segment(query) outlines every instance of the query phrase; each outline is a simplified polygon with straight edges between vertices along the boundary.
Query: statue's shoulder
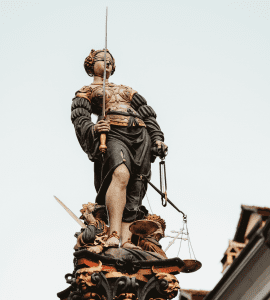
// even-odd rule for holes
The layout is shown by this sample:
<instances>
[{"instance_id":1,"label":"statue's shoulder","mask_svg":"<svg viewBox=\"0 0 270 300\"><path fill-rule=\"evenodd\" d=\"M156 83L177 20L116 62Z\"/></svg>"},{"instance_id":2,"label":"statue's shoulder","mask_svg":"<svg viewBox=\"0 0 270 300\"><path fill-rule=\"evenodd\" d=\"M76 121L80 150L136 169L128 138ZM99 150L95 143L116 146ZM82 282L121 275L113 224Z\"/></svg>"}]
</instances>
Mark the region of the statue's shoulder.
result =
<instances>
[{"instance_id":1,"label":"statue's shoulder","mask_svg":"<svg viewBox=\"0 0 270 300\"><path fill-rule=\"evenodd\" d=\"M87 85L89 86L84 86L75 93L75 96L80 98L84 98L91 102L92 93L93 91L93 87L90 86L92 85Z\"/></svg>"},{"instance_id":2,"label":"statue's shoulder","mask_svg":"<svg viewBox=\"0 0 270 300\"><path fill-rule=\"evenodd\" d=\"M120 95L121 94L125 96L124 98L128 98L131 102L133 95L137 93L138 92L131 87L124 85L118 85L120 91Z\"/></svg>"}]
</instances>

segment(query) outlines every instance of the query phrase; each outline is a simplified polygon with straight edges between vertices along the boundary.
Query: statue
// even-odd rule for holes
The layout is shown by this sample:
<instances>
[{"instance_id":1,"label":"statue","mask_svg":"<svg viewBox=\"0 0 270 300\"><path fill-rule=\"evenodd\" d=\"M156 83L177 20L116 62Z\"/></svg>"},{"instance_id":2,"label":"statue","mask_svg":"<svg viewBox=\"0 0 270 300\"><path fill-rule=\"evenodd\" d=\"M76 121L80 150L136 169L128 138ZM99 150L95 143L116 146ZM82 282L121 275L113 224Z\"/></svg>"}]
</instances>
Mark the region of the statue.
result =
<instances>
[{"instance_id":1,"label":"statue","mask_svg":"<svg viewBox=\"0 0 270 300\"><path fill-rule=\"evenodd\" d=\"M85 59L84 66L88 75L94 78L93 83L78 90L72 102L71 111L71 117L79 143L90 159L94 164L94 182L97 193L95 203L83 204L80 219L72 212L56 197L56 199L82 228L74 235L77 239L74 255L74 271L65 275L66 282L71 285L56 295L62 300L166 300L175 298L180 287L175 275L181 273L189 273L197 271L201 266L200 262L191 259L183 261L177 257L168 259L159 242L164 236L166 224L162 218L154 214L149 214L146 208L141 204L145 195L148 183L158 192L165 201L164 206L168 203L184 216L183 222L186 222L186 215L175 206L167 197L165 176L165 191L160 191L150 182L151 172L151 164L157 156L161 156L160 169L163 164L165 174L165 164L163 159L168 148L164 143L164 136L156 120L156 114L139 93L127 86L110 83L108 79L115 71L115 61L111 53L106 50L91 50L89 56ZM92 114L98 115L97 124L93 123L91 119ZM179 237L179 232L170 244Z\"/></svg>"},{"instance_id":2,"label":"statue","mask_svg":"<svg viewBox=\"0 0 270 300\"><path fill-rule=\"evenodd\" d=\"M177 257L168 259L159 242L164 236L166 224L162 218L154 214L149 214L146 208L141 204L146 192L148 182L161 196L164 208L168 203L184 216L182 221L186 224L187 216L168 199L167 194L166 172L164 159L168 148L164 142L164 135L156 120L156 114L152 107L148 105L144 97L130 87L109 82L109 77L115 73L115 61L112 55L107 49L107 8L106 11L106 29L105 50L92 50L85 60L84 65L85 70L89 76L93 77L93 82L77 91L73 99L71 109L71 118L80 145L94 164L94 183L97 195L94 203L83 204L80 219L56 197L58 202L81 227L81 231L74 234L77 239L73 260L74 266L73 272L65 275L66 281L70 286L56 295L61 300L167 300L176 297L180 288L179 283L175 276L181 272L188 273L198 270L201 266L200 262L191 259L183 261ZM160 166L160 190L150 182L151 172L151 164L158 155L161 159ZM97 124L93 123L91 117L92 113L98 116ZM168 244L173 244L181 232Z\"/></svg>"},{"instance_id":3,"label":"statue","mask_svg":"<svg viewBox=\"0 0 270 300\"><path fill-rule=\"evenodd\" d=\"M104 63L104 50L92 50L85 60L84 65L85 70L89 76L93 77L93 83L78 90L72 102L71 117L78 140L82 148L87 154L89 159L94 162L94 182L97 193L95 202L100 206L106 206L109 218L109 231L106 247L119 247L121 238L121 247L129 249L142 249L138 246L134 245L131 241L132 234L129 229L130 224L136 220L144 219L148 213L142 203L147 187L147 182L143 181L141 175L149 179L151 175L151 162L155 161L150 149L156 147L161 150L158 155L168 149L164 142L164 136L156 120L156 113L143 97L138 92L127 86L109 83L109 78L115 71L115 61L111 53L107 49L106 59ZM107 151L103 154L99 151L100 133L107 133ZM102 120L103 76L106 71L105 87L105 119ZM95 125L91 119L91 113L99 116L98 121Z\"/></svg>"}]
</instances>

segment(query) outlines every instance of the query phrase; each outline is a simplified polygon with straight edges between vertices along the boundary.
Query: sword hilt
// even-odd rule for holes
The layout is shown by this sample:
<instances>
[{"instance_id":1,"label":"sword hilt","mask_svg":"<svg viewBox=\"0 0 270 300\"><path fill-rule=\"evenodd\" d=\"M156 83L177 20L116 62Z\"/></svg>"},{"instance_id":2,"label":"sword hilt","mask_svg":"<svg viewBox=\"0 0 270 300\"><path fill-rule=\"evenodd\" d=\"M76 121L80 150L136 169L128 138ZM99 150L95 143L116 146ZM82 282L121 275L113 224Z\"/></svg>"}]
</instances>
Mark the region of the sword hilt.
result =
<instances>
[{"instance_id":1,"label":"sword hilt","mask_svg":"<svg viewBox=\"0 0 270 300\"><path fill-rule=\"evenodd\" d=\"M99 148L100 152L105 153L107 149L106 142L106 133L101 133L100 138L100 144Z\"/></svg>"}]
</instances>

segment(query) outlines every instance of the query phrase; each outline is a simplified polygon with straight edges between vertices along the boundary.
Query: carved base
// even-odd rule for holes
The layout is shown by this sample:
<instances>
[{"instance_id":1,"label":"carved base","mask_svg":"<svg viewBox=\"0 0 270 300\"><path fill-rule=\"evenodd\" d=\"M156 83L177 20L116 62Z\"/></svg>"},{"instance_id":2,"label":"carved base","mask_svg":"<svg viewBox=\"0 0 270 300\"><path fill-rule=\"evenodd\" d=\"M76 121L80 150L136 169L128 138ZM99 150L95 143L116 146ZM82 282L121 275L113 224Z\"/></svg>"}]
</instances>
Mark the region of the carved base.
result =
<instances>
[{"instance_id":1,"label":"carved base","mask_svg":"<svg viewBox=\"0 0 270 300\"><path fill-rule=\"evenodd\" d=\"M149 260L138 260L140 251L127 251L124 256L121 249L113 249L114 253L119 253L118 258L110 256L95 254L85 250L77 251L74 254L74 272L65 276L66 280L70 285L67 289L56 295L62 300L132 300L171 299L176 296L179 288L179 283L174 275L178 274L185 266L184 262L179 258L167 259L162 259L158 258Z\"/></svg>"}]
</instances>

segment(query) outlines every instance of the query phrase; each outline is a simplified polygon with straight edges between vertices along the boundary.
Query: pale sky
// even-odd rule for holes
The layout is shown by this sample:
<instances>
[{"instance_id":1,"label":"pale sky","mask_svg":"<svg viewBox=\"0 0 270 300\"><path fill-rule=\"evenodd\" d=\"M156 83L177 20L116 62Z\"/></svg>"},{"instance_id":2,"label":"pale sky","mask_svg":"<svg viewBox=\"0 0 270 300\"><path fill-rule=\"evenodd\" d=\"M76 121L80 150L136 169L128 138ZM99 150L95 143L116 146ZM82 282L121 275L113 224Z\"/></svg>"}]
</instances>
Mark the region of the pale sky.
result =
<instances>
[{"instance_id":1,"label":"pale sky","mask_svg":"<svg viewBox=\"0 0 270 300\"><path fill-rule=\"evenodd\" d=\"M93 165L79 146L70 117L70 105L75 91L93 80L84 72L83 63L90 50L104 48L105 36L105 7L109 7L108 28L108 47L116 61L116 71L110 82L130 86L144 96L157 113L157 119L165 135L165 142L170 147L166 161L169 199L188 215L188 226L195 256L204 266L195 273L178 275L181 288L211 290L221 278L221 260L228 245L228 240L233 238L241 210L241 204L270 207L270 94L269 90L270 50L270 1L204 1L200 0L134 1L94 1L90 0L70 1L48 1L0 1L1 43L1 180L1 228L2 232L0 294L3 299L46 299L56 299L56 294L68 287L63 276L73 270L73 247L76 242L73 234L81 229L54 199L53 195L57 195L78 217L81 204L94 201L96 194L93 183ZM182 227L182 216L169 206L163 208L158 194L149 187L148 196L153 212L167 220L167 234ZM152 182L159 186L158 159L152 166ZM188 258L188 244L183 241L179 257L183 259ZM177 256L179 241L167 253L169 257ZM162 243L165 248L171 239L165 238ZM150 208L145 198L144 205Z\"/></svg>"}]
</instances>

